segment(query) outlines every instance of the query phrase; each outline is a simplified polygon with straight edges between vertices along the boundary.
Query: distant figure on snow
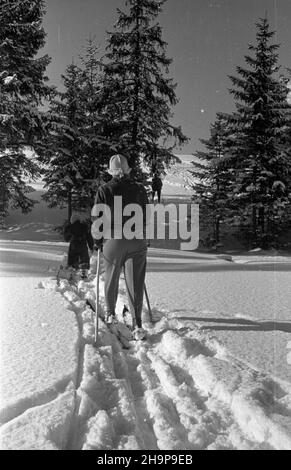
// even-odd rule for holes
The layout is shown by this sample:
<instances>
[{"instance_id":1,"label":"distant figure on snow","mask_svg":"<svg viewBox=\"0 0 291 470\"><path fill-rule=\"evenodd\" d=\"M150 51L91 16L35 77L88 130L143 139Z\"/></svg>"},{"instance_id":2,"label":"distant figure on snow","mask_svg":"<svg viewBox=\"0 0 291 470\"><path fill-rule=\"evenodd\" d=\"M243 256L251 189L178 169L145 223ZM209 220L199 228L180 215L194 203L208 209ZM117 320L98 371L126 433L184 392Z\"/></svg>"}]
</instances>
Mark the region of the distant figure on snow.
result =
<instances>
[{"instance_id":1,"label":"distant figure on snow","mask_svg":"<svg viewBox=\"0 0 291 470\"><path fill-rule=\"evenodd\" d=\"M65 241L70 242L68 253L68 267L75 269L82 269L82 275L81 275L83 279L87 277L87 271L90 266L90 261L88 249L92 252L94 243L89 228L86 223L81 221L78 214L74 213L71 217L70 222L65 228L64 233L64 237Z\"/></svg>"},{"instance_id":2,"label":"distant figure on snow","mask_svg":"<svg viewBox=\"0 0 291 470\"><path fill-rule=\"evenodd\" d=\"M160 203L161 197L161 192L163 184L161 179L157 173L155 173L152 180L152 198L154 202L155 194L156 193L157 193L158 203Z\"/></svg>"}]
</instances>

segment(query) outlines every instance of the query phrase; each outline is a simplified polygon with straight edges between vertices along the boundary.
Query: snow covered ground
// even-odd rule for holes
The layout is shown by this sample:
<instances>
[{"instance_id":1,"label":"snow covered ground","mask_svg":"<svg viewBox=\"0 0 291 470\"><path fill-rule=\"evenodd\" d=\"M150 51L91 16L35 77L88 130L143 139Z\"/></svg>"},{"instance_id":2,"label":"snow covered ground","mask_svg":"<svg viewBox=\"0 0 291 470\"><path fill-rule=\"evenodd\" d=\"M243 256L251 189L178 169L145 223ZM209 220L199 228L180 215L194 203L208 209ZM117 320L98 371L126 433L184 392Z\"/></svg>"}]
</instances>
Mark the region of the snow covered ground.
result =
<instances>
[{"instance_id":1,"label":"snow covered ground","mask_svg":"<svg viewBox=\"0 0 291 470\"><path fill-rule=\"evenodd\" d=\"M274 263L271 271L241 271L243 266L218 259L211 255L173 252L150 249L147 283L155 316L161 320L153 326L148 323L146 309L144 315L149 336L148 342L133 343L130 351L123 351L115 337L100 323L101 335L98 349L93 347L93 325L92 312L84 303L85 295L93 295L94 285L81 283L77 290L63 281L59 289L50 277L62 257L66 245L41 242L1 242L1 272L6 274L1 280L1 388L1 448L8 449L77 449L197 449L291 448L290 385L288 358L289 325L264 325L263 314L274 313L274 294L283 309L280 314L288 315L288 297L282 302L288 290L288 278L282 283L288 271L278 271L283 277L277 281L282 288L275 290L270 276L268 285L260 285L259 276L273 275ZM29 267L26 277L16 272L20 265ZM119 311L125 301L124 290L121 284ZM245 290L238 288L236 274L240 276ZM276 357L278 368L267 373ZM224 279L223 297L217 276ZM247 310L256 297L258 304ZM268 341L270 350L261 346ZM277 354L282 345L282 358ZM265 266L271 261L265 256ZM252 359L259 360L256 368ZM11 268L17 259L18 267Z\"/></svg>"},{"instance_id":2,"label":"snow covered ground","mask_svg":"<svg viewBox=\"0 0 291 470\"><path fill-rule=\"evenodd\" d=\"M2 449L247 449L291 449L291 325L289 317L291 302L291 259L274 253L254 252L238 256L234 254L227 260L212 254L190 253L158 249L149 249L147 283L156 323L150 324L146 307L143 314L149 340L142 342L131 342L130 350L124 350L101 320L98 347L94 347L94 314L85 301L89 296L94 302L94 279L87 283L80 281L76 288L63 281L58 287L53 277L67 247L50 227L47 235L44 224L53 224L53 213L43 207L30 214L27 221L12 215L10 232L2 232L0 244L0 329L1 352L0 367L0 440ZM124 286L121 281L118 305L119 318L126 299ZM171 185L164 190L171 196ZM99 304L102 311L104 301L102 296Z\"/></svg>"},{"instance_id":3,"label":"snow covered ground","mask_svg":"<svg viewBox=\"0 0 291 470\"><path fill-rule=\"evenodd\" d=\"M144 324L148 332L148 341L133 343L129 351L124 351L116 338L101 321L98 348L93 346L94 336L93 312L85 303L86 296L94 299L94 283L79 282L78 287L73 287L63 280L58 288L55 281L31 279L22 286L34 290L34 311L7 302L5 310L13 329L5 335L6 356L1 368L7 393L1 407L1 442L4 449L173 449L291 449L291 384L276 380L239 360L212 335L190 322L176 318L175 313L153 310L157 323L150 325L146 309L144 313ZM119 316L126 298L122 283L118 306ZM20 284L19 299L25 299L25 294L21 292L21 280L16 279ZM19 310L30 313L19 320ZM14 344L14 352L6 347Z\"/></svg>"},{"instance_id":4,"label":"snow covered ground","mask_svg":"<svg viewBox=\"0 0 291 470\"><path fill-rule=\"evenodd\" d=\"M290 317L291 295L290 285L291 281L291 260L262 259L239 265L235 262L203 260L192 255L187 262L183 263L178 258L170 258L167 263L160 264L154 256L154 262L149 262L149 272L147 278L148 289L158 308L168 310L186 324L198 325L201 330L206 331L216 336L235 356L256 368L291 383L291 365L288 359L291 337L291 326Z\"/></svg>"},{"instance_id":5,"label":"snow covered ground","mask_svg":"<svg viewBox=\"0 0 291 470\"><path fill-rule=\"evenodd\" d=\"M77 373L79 352L79 329L76 317L70 312L63 297L52 291L45 291L37 278L24 279L10 277L5 280L1 279L1 356L0 379L1 388L0 423L12 423L25 420L26 414L31 415L35 413L35 409L53 401L63 393L73 401ZM12 442L17 442L16 449L19 444L18 438L27 439L31 428L31 419L29 416L24 436L15 435ZM34 443L32 434L31 439L30 446Z\"/></svg>"}]
</instances>

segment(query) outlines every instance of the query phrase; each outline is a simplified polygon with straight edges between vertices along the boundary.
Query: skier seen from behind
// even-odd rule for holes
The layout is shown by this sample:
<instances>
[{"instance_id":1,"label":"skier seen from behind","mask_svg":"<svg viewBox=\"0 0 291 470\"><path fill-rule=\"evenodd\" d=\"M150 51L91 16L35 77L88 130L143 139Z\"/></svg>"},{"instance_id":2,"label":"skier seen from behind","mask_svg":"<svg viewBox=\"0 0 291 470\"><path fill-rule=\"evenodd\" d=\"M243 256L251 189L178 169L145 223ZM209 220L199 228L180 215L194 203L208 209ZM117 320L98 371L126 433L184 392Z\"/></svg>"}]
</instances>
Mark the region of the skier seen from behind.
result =
<instances>
[{"instance_id":1,"label":"skier seen from behind","mask_svg":"<svg viewBox=\"0 0 291 470\"><path fill-rule=\"evenodd\" d=\"M91 230L97 249L103 249L105 284L104 288L105 300L105 321L109 324L115 322L115 310L118 294L120 274L123 268L131 315L133 319L133 337L137 340L146 339L146 333L142 326L142 313L145 277L146 271L147 242L145 237L146 215L146 206L149 202L144 186L134 181L130 176L130 170L127 159L121 155L113 155L110 160L108 172L112 175L112 179L98 189L95 199L95 205L91 212L93 223ZM122 196L122 214L124 207L130 204L136 204L142 209L143 219L143 232L129 240L124 233L124 225L130 216L121 216L121 220L116 220L116 214L114 210L115 196ZM110 208L111 218L111 226L108 232L103 234L103 239L98 240L100 233L98 228L97 204L105 204ZM115 234L118 228L121 235L117 238ZM116 227L121 222L122 226Z\"/></svg>"},{"instance_id":2,"label":"skier seen from behind","mask_svg":"<svg viewBox=\"0 0 291 470\"><path fill-rule=\"evenodd\" d=\"M91 253L93 249L93 239L91 235L90 231L86 223L81 221L80 215L76 213L73 213L70 219L70 223L65 226L64 235L65 241L70 242L68 253L68 266L74 270L81 269L81 275L82 279L87 279L87 271L90 266L90 261L88 247Z\"/></svg>"},{"instance_id":3,"label":"skier seen from behind","mask_svg":"<svg viewBox=\"0 0 291 470\"><path fill-rule=\"evenodd\" d=\"M155 173L152 179L152 199L154 202L155 193L157 193L158 203L160 203L161 197L161 192L163 184L161 179L159 175L156 173Z\"/></svg>"}]
</instances>

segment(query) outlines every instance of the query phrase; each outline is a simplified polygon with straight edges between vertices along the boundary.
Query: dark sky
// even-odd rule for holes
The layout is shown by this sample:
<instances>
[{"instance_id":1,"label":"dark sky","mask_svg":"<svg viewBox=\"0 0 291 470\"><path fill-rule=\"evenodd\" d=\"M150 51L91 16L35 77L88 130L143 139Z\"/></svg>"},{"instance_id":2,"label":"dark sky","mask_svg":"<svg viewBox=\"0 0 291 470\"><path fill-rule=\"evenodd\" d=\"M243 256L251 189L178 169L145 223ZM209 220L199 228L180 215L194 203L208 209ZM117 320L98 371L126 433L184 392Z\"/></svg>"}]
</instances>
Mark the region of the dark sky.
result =
<instances>
[{"instance_id":1,"label":"dark sky","mask_svg":"<svg viewBox=\"0 0 291 470\"><path fill-rule=\"evenodd\" d=\"M187 136L191 138L190 143L176 153L192 154L200 146L199 139L209 137L209 125L214 121L216 112L233 110L233 101L228 92L230 85L228 75L235 74L235 66L240 65L244 66L244 55L248 53L247 45L254 42L256 30L254 22L267 14L272 29L277 31L275 41L281 44L279 63L284 67L291 67L291 0L168 0L158 20L163 28L163 38L168 42L167 55L174 59L169 72L177 84L176 92L180 102L174 109L174 123L181 125ZM61 86L61 74L73 58L77 59L88 37L93 34L102 48L105 44L106 32L112 30L117 17L116 8L125 9L125 0L46 0L47 11L44 20L44 26L47 33L47 44L45 50L53 59L47 71L51 82L57 86Z\"/></svg>"}]
</instances>

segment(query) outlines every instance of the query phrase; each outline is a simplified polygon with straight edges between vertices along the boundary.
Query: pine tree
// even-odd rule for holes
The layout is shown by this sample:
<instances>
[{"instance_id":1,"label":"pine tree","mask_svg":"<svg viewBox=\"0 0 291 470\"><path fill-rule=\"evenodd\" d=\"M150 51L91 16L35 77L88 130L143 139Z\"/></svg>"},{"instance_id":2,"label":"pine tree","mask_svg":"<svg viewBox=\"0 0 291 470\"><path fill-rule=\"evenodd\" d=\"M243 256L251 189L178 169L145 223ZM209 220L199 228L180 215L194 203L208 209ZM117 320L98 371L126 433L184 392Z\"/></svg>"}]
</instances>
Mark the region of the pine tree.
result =
<instances>
[{"instance_id":1,"label":"pine tree","mask_svg":"<svg viewBox=\"0 0 291 470\"><path fill-rule=\"evenodd\" d=\"M195 169L191 171L193 181L192 185L193 193L193 202L200 204L201 227L208 229L211 228L212 235L211 237L214 242L220 242L220 226L222 222L227 220L231 213L228 196L228 192L232 178L232 172L228 165L228 149L231 142L231 137L228 125L228 121L222 114L218 112L215 123L210 127L210 139L200 139L200 142L205 146L205 151L198 151L193 155L197 158L192 163Z\"/></svg>"},{"instance_id":2,"label":"pine tree","mask_svg":"<svg viewBox=\"0 0 291 470\"><path fill-rule=\"evenodd\" d=\"M162 30L157 19L165 0L129 0L125 3L130 7L128 13L118 10L119 17L114 32L109 33L105 66L104 96L107 120L106 133L109 139L113 141L118 151L125 154L129 159L130 166L138 173L141 161L150 169L153 164L162 167L174 159L173 149L176 144L183 145L187 140L180 127L176 127L170 123L171 109L177 102L173 80L168 77L169 67L172 61L166 55L166 44L162 38Z\"/></svg>"},{"instance_id":3,"label":"pine tree","mask_svg":"<svg viewBox=\"0 0 291 470\"><path fill-rule=\"evenodd\" d=\"M86 112L82 105L82 93L83 81L82 70L73 63L66 68L65 73L62 77L64 83L65 91L59 92L56 98L52 101L49 113L50 119L50 133L46 142L46 150L43 161L47 166L44 178L46 191L44 198L48 203L50 207L59 206L68 208L68 219L70 219L74 205L74 194L79 186L78 182L83 180L80 170L81 163L84 153L82 138L86 119Z\"/></svg>"},{"instance_id":4,"label":"pine tree","mask_svg":"<svg viewBox=\"0 0 291 470\"><path fill-rule=\"evenodd\" d=\"M267 19L261 19L257 24L256 45L250 45L249 49L254 56L244 56L249 68L237 67L238 77L230 76L233 86L230 92L235 97L236 112L228 117L235 136L231 150L231 157L228 162L229 168L235 169L235 176L232 186L232 193L230 197L247 225L252 218L251 224L254 242L258 243L261 238L272 240L276 231L282 222L286 213L286 206L290 205L290 184L291 168L290 151L286 150L286 131L288 124L289 106L286 99L288 91L285 81L278 76L278 52L279 45L270 43L275 32L270 31Z\"/></svg>"},{"instance_id":5,"label":"pine tree","mask_svg":"<svg viewBox=\"0 0 291 470\"><path fill-rule=\"evenodd\" d=\"M92 206L98 183L104 179L111 147L109 146L108 139L104 137L102 110L102 67L100 62L98 49L93 40L89 39L79 65L73 64L67 67L63 79L65 91L58 94L58 98L52 102L50 113L50 125L51 131L48 139L44 161L47 165L45 177L47 191L44 196L50 207L59 206L68 206L68 220L73 210L87 210Z\"/></svg>"},{"instance_id":6,"label":"pine tree","mask_svg":"<svg viewBox=\"0 0 291 470\"><path fill-rule=\"evenodd\" d=\"M105 109L103 101L103 84L104 80L103 65L100 57L99 46L97 46L94 39L89 38L84 49L84 53L81 57L82 78L83 82L81 96L82 104L85 110L86 116L86 126L83 131L84 151L85 155L83 169L83 177L87 185L88 191L91 195L91 200L96 190L99 182L106 179L108 162L109 158L116 149L111 143L106 134L106 127L104 123L106 120Z\"/></svg>"},{"instance_id":7,"label":"pine tree","mask_svg":"<svg viewBox=\"0 0 291 470\"><path fill-rule=\"evenodd\" d=\"M32 189L26 181L39 175L39 167L35 159L31 158L26 151L27 145L33 149L38 149L45 131L46 121L45 113L40 111L40 107L45 99L49 99L54 90L46 84L45 70L50 61L47 55L39 57L38 52L45 44L45 33L42 27L42 20L44 13L44 5L42 0L0 0L0 7L0 140L1 206L0 210L3 218L8 214L9 203L14 207L19 207L25 212L31 209L33 202L26 194Z\"/></svg>"}]
</instances>

